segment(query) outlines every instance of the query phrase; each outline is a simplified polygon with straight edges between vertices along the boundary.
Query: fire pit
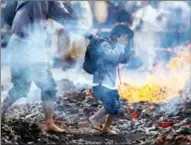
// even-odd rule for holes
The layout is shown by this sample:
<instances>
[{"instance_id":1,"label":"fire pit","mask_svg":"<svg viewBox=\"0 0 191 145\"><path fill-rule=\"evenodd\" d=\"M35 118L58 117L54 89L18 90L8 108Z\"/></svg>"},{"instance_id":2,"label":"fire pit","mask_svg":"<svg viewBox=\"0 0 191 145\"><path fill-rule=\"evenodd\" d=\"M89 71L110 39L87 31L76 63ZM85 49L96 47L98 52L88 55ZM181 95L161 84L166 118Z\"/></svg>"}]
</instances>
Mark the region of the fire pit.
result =
<instances>
[{"instance_id":1,"label":"fire pit","mask_svg":"<svg viewBox=\"0 0 191 145\"><path fill-rule=\"evenodd\" d=\"M80 87L80 89L69 81L65 79L58 82L60 87L63 85L66 88L76 88L74 89L67 89L63 95L60 95L56 105L54 117L58 125L66 128L67 132L63 134L56 134L46 133L42 130L42 126L44 117L41 103L31 105L31 104L22 105L13 107L8 113L5 119L5 121L1 126L1 140L2 144L58 144L62 143L71 144L125 144L129 145L146 144L168 145L181 144L191 144L191 109L190 82L188 64L190 67L188 56L188 48L182 49L183 51L177 53L177 56L169 62L168 67L167 75L162 77L158 72L159 66L157 66L151 75L152 77L144 85L125 84L119 89L122 100L122 106L125 111L124 115L118 117L121 118L115 121L112 125L116 128L120 129L120 134L116 136L104 135L97 131L92 129L92 128L88 121L89 117L103 105L93 97L91 95L91 91L86 87ZM177 59L181 60L181 63L174 63Z\"/></svg>"}]
</instances>

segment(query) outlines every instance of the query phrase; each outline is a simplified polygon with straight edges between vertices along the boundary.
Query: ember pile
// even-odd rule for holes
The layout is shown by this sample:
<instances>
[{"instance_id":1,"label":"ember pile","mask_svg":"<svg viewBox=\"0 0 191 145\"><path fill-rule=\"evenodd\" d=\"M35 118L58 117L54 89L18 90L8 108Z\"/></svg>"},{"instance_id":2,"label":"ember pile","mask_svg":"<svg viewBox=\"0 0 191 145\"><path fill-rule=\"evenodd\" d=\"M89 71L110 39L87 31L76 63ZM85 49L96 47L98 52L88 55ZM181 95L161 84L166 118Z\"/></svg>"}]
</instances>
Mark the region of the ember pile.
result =
<instances>
[{"instance_id":1,"label":"ember pile","mask_svg":"<svg viewBox=\"0 0 191 145\"><path fill-rule=\"evenodd\" d=\"M176 105L177 109L172 111L173 112L165 112L161 111L166 107L167 108L171 105L175 106L174 105L175 102L171 102L160 104L153 104L146 102L142 102L129 105L128 103L128 106L126 110L129 110L125 113L129 114L132 121L128 122L131 124L128 127L128 132L131 132L132 134L140 132L149 135L150 140L143 138L142 143L154 143L160 145L167 144L165 145L174 144L191 144L191 100L188 101L183 103L177 103Z\"/></svg>"},{"instance_id":2,"label":"ember pile","mask_svg":"<svg viewBox=\"0 0 191 145\"><path fill-rule=\"evenodd\" d=\"M56 104L55 111L55 116L56 124L66 129L66 133L60 134L47 133L42 130L42 127L44 116L41 103L16 106L10 109L6 117L4 122L1 127L1 140L2 144L57 144L61 143L72 144L72 145L77 144L115 144L136 144L140 141L136 140L146 135L139 133L131 135L127 132L126 128L127 126L122 127L124 129L119 136L104 135L97 131L93 129L89 123L88 118L103 105L94 98L89 95L89 89L78 89L74 91L69 91L62 96L60 96ZM63 80L63 84L73 85L71 84L73 83L67 80ZM127 120L123 120L125 121L121 123L124 125Z\"/></svg>"},{"instance_id":3,"label":"ember pile","mask_svg":"<svg viewBox=\"0 0 191 145\"><path fill-rule=\"evenodd\" d=\"M104 135L97 131L92 129L88 121L89 117L102 106L101 103L89 95L89 89L80 89L73 91L69 91L62 96L60 96L55 108L55 119L57 124L67 129L67 132L62 134L57 134L47 133L42 130L42 126L44 117L41 103L35 104L28 104L20 106L16 106L10 110L5 119L5 123L2 123L1 138L2 143L19 144L49 144L47 143L56 144L60 143L77 144L135 144L133 145L142 144L190 144L191 142L191 99L183 102L173 99L171 102L158 104L148 102L130 103L126 100L122 100L123 109L126 111L124 115L119 117L113 124L113 126L121 130L120 134L116 136ZM177 105L176 110L167 112L165 107L169 107L175 104ZM182 95L188 95L190 90L187 85L187 89L183 91ZM72 83L63 79L63 84ZM187 98L191 98L189 95Z\"/></svg>"},{"instance_id":4,"label":"ember pile","mask_svg":"<svg viewBox=\"0 0 191 145\"><path fill-rule=\"evenodd\" d=\"M185 47L178 48L178 50L166 65L167 66L162 66L162 63L158 63L153 69L153 71L149 78L145 83L140 85L138 82L133 84L124 83L119 86L120 95L122 99L128 100L126 111L127 110L127 114L131 114L131 116L139 126L136 131L141 131L155 136L156 138L155 144L171 144L174 142L178 144L191 144L191 122L190 118L191 98L190 94L191 90L190 85L190 68L191 44Z\"/></svg>"}]
</instances>

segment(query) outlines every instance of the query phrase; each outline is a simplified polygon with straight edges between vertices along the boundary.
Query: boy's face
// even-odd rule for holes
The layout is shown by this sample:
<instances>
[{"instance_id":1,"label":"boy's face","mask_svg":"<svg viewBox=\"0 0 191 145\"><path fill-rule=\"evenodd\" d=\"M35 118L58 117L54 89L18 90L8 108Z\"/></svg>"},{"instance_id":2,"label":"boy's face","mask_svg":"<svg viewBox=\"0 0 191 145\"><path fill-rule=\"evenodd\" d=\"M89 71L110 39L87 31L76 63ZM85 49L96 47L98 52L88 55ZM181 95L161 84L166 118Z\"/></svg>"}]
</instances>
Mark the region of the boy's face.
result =
<instances>
[{"instance_id":1,"label":"boy's face","mask_svg":"<svg viewBox=\"0 0 191 145\"><path fill-rule=\"evenodd\" d=\"M127 35L124 35L120 36L118 39L117 37L117 42L121 44L126 45L128 44L128 36Z\"/></svg>"}]
</instances>

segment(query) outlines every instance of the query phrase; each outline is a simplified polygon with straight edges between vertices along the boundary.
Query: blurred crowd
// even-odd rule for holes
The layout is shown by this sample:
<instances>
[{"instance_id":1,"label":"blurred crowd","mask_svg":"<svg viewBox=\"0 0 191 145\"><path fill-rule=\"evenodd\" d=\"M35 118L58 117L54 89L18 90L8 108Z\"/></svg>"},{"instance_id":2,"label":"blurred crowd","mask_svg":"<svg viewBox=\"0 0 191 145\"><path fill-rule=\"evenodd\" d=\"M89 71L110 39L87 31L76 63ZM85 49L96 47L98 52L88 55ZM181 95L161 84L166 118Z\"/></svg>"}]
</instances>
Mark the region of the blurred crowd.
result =
<instances>
[{"instance_id":1,"label":"blurred crowd","mask_svg":"<svg viewBox=\"0 0 191 145\"><path fill-rule=\"evenodd\" d=\"M63 2L63 3L69 12L71 8L76 12L78 20L88 29L92 29L98 34L104 37L106 37L109 31L115 24L120 23L126 23L135 31L135 35L134 42L132 45L132 55L131 60L128 65L132 68L134 67L138 67L142 65L142 69L150 69L153 65L157 59L161 58L169 59L171 55L164 49L172 49L180 45L190 42L190 20L191 16L190 9L191 6L190 1L156 1L146 0L144 1L79 1ZM82 58L85 51L84 49L87 45L87 41L83 38L75 34L69 34L71 33L63 28L64 27L51 20L50 19L49 28L49 32L50 36L49 41L51 48L54 48L54 53L55 57L54 61L62 59L70 59L72 60ZM1 40L2 38L1 47L3 48L7 46L7 41L11 33L7 27L2 20L1 25L1 33L2 31ZM160 56L158 54L156 57L156 51L161 50L161 49L165 51L161 51ZM144 56L140 55L144 53Z\"/></svg>"}]
</instances>

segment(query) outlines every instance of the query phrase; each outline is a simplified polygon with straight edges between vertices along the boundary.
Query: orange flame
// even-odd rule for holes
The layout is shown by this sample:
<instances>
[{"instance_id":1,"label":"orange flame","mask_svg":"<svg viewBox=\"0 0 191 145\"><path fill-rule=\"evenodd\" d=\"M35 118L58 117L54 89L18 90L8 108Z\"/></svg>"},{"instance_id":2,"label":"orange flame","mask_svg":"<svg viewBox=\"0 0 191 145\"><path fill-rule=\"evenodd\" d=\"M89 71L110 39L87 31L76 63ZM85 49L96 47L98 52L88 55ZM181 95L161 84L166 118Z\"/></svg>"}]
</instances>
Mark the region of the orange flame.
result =
<instances>
[{"instance_id":1,"label":"orange flame","mask_svg":"<svg viewBox=\"0 0 191 145\"><path fill-rule=\"evenodd\" d=\"M135 102L146 101L155 103L159 103L167 101L179 95L179 93L184 87L187 80L190 79L190 66L191 58L190 60L191 52L191 44L190 44L182 50L176 52L176 56L170 59L170 60L166 66L166 69L164 69L159 61L158 65L153 68L153 72L149 77L149 78L143 85L139 86L138 86L134 84L123 83L123 84L119 86L119 93L121 98L129 100L131 102Z\"/></svg>"}]
</instances>

